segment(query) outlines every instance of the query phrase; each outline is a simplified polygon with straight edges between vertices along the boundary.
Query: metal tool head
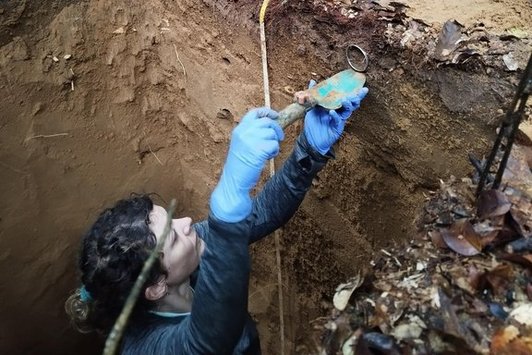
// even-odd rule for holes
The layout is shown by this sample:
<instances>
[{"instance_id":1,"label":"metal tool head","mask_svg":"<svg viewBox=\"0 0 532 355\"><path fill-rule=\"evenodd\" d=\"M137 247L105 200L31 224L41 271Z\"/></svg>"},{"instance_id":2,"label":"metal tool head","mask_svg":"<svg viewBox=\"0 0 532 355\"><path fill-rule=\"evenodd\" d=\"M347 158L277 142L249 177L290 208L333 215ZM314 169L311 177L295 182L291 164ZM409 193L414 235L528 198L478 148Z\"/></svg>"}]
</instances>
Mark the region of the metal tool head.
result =
<instances>
[{"instance_id":1,"label":"metal tool head","mask_svg":"<svg viewBox=\"0 0 532 355\"><path fill-rule=\"evenodd\" d=\"M326 109L337 109L341 107L342 100L348 96L356 94L364 85L367 77L363 74L350 69L346 69L319 83L306 91L316 102L320 106L324 107Z\"/></svg>"}]
</instances>

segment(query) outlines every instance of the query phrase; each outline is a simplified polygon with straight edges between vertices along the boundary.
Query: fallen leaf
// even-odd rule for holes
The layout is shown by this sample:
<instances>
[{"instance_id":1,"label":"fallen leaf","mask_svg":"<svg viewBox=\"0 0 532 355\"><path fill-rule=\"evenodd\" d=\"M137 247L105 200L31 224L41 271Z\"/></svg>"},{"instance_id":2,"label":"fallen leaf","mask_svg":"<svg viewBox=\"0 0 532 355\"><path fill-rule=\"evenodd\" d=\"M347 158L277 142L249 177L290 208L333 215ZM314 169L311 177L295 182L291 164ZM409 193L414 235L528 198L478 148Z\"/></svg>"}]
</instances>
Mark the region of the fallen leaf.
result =
<instances>
[{"instance_id":1,"label":"fallen leaf","mask_svg":"<svg viewBox=\"0 0 532 355\"><path fill-rule=\"evenodd\" d=\"M511 204L508 199L506 195L502 192L498 190L490 189L492 190L485 190L480 193L477 200L477 214L479 218L484 219L503 215L510 211Z\"/></svg>"},{"instance_id":2,"label":"fallen leaf","mask_svg":"<svg viewBox=\"0 0 532 355\"><path fill-rule=\"evenodd\" d=\"M517 132L516 140L516 144L518 144L521 146L532 146L532 123L525 121L526 122L521 122L521 123Z\"/></svg>"},{"instance_id":3,"label":"fallen leaf","mask_svg":"<svg viewBox=\"0 0 532 355\"><path fill-rule=\"evenodd\" d=\"M497 295L502 295L507 291L507 286L513 279L513 268L509 265L501 264L491 270L487 271L483 274L479 276L479 289L482 290L489 288Z\"/></svg>"},{"instance_id":4,"label":"fallen leaf","mask_svg":"<svg viewBox=\"0 0 532 355\"><path fill-rule=\"evenodd\" d=\"M515 254L505 254L500 256L501 259L509 261L527 268L532 271L532 254L523 255Z\"/></svg>"},{"instance_id":5,"label":"fallen leaf","mask_svg":"<svg viewBox=\"0 0 532 355\"><path fill-rule=\"evenodd\" d=\"M457 221L448 229L442 229L441 231L442 237L447 246L454 251L462 255L469 256L475 255L481 253L482 245L481 237L477 234L469 221L463 219Z\"/></svg>"},{"instance_id":6,"label":"fallen leaf","mask_svg":"<svg viewBox=\"0 0 532 355\"><path fill-rule=\"evenodd\" d=\"M509 316L513 319L522 324L528 327L532 326L532 303L527 303L519 306L511 311Z\"/></svg>"},{"instance_id":7,"label":"fallen leaf","mask_svg":"<svg viewBox=\"0 0 532 355\"><path fill-rule=\"evenodd\" d=\"M347 338L347 340L343 343L342 348L342 354L345 355L355 355L355 347L358 344L359 332L354 332L351 336ZM367 353L361 352L365 354L370 355L372 355L371 354L368 349Z\"/></svg>"},{"instance_id":8,"label":"fallen leaf","mask_svg":"<svg viewBox=\"0 0 532 355\"><path fill-rule=\"evenodd\" d=\"M515 326L511 325L501 329L497 330L494 334L492 338L490 350L492 354L501 354L504 348L513 340L519 335L519 330Z\"/></svg>"},{"instance_id":9,"label":"fallen leaf","mask_svg":"<svg viewBox=\"0 0 532 355\"><path fill-rule=\"evenodd\" d=\"M512 187L514 190L518 190L521 195L527 195L530 202L532 194L532 172L529 167L527 154L520 145L514 144L508 159L506 167L503 174L502 181L503 185ZM507 193L506 189L504 189L504 193L508 196L510 202L514 203L511 198L512 196Z\"/></svg>"},{"instance_id":10,"label":"fallen leaf","mask_svg":"<svg viewBox=\"0 0 532 355\"><path fill-rule=\"evenodd\" d=\"M427 233L431 239L431 240L436 247L444 249L448 249L448 247L444 240L443 239L441 232L437 231L431 231Z\"/></svg>"},{"instance_id":11,"label":"fallen leaf","mask_svg":"<svg viewBox=\"0 0 532 355\"><path fill-rule=\"evenodd\" d=\"M423 330L417 323L413 322L406 324L401 324L396 327L392 330L390 334L399 341L407 339L418 339L420 336Z\"/></svg>"},{"instance_id":12,"label":"fallen leaf","mask_svg":"<svg viewBox=\"0 0 532 355\"><path fill-rule=\"evenodd\" d=\"M346 308L350 298L354 291L363 283L364 279L359 273L358 275L348 280L348 282L344 284L341 284L336 288L336 292L333 298L333 303L336 309L342 311Z\"/></svg>"},{"instance_id":13,"label":"fallen leaf","mask_svg":"<svg viewBox=\"0 0 532 355\"><path fill-rule=\"evenodd\" d=\"M453 20L447 20L444 25L439 35L435 50L435 57L437 60L444 61L448 59L450 55L458 46L458 45L462 40L462 35L461 31L462 27L459 23Z\"/></svg>"},{"instance_id":14,"label":"fallen leaf","mask_svg":"<svg viewBox=\"0 0 532 355\"><path fill-rule=\"evenodd\" d=\"M443 327L442 331L446 334L450 335L460 340L470 348L475 348L479 345L475 338L471 333L459 319L455 311L454 307L451 303L451 299L441 290L439 290L439 294L441 307L441 314L443 322Z\"/></svg>"},{"instance_id":15,"label":"fallen leaf","mask_svg":"<svg viewBox=\"0 0 532 355\"><path fill-rule=\"evenodd\" d=\"M476 297L473 301L473 305L476 312L480 314L485 314L488 310L488 306L481 300L477 298Z\"/></svg>"},{"instance_id":16,"label":"fallen leaf","mask_svg":"<svg viewBox=\"0 0 532 355\"><path fill-rule=\"evenodd\" d=\"M532 353L532 338L528 337L521 337L518 329L514 325L510 325L495 332L494 337L493 335L490 350L490 354L495 355L527 355Z\"/></svg>"}]
</instances>

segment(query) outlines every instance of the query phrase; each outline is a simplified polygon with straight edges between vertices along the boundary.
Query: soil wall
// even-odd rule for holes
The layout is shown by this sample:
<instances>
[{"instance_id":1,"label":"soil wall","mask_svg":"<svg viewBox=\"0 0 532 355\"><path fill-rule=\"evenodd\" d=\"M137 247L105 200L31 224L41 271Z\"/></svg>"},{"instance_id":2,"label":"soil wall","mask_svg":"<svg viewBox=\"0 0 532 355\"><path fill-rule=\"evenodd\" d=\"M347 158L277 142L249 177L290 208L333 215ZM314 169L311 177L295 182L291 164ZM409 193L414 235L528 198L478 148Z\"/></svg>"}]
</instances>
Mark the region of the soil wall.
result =
<instances>
[{"instance_id":1,"label":"soil wall","mask_svg":"<svg viewBox=\"0 0 532 355\"><path fill-rule=\"evenodd\" d=\"M80 336L70 326L62 308L69 291L77 287L76 256L80 238L101 209L132 192L158 192L161 205L175 196L179 202L178 213L198 220L206 215L208 198L220 172L231 130L247 109L263 104L260 50L257 32L258 3L250 1L150 1L148 6L127 1L82 1L46 0L38 4L28 1L5 1L0 6L0 176L2 183L0 210L0 352L5 353L93 353L99 351L102 342L95 336ZM305 87L310 77L319 80L345 68L344 47L353 41L368 50L371 62L367 75L370 95L348 125L334 161L323 171L299 212L282 232L282 249L287 346L289 353L311 351L307 339L311 320L320 315L336 285L363 268L380 249L414 236L413 219L426 191L451 174L461 176L470 170L466 152L481 155L490 143L499 109L512 92L512 74L496 71L489 75L481 68L436 67L417 54L384 41L387 24L373 12L361 12L355 22L327 8L329 2L304 2L290 3L272 2L267 22L272 105L279 110L290 102L292 92ZM254 245L249 309L258 321L264 353L278 353L278 312L273 238ZM286 156L301 125L290 126L282 154Z\"/></svg>"}]
</instances>

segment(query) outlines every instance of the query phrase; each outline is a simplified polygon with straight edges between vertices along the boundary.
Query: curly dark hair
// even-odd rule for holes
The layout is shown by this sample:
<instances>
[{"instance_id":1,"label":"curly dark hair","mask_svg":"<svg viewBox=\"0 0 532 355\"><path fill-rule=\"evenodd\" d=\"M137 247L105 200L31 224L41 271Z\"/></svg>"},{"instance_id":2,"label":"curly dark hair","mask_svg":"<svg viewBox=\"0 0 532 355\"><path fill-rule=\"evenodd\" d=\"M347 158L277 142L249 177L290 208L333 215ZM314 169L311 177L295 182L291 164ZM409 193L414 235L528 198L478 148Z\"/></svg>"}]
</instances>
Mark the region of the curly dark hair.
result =
<instances>
[{"instance_id":1,"label":"curly dark hair","mask_svg":"<svg viewBox=\"0 0 532 355\"><path fill-rule=\"evenodd\" d=\"M141 195L118 201L114 206L103 211L83 239L79 259L79 266L81 273L81 282L90 295L90 300L83 299L81 289L77 289L69 298L65 305L65 309L79 330L85 332L95 330L104 334L109 331L120 313L132 287L151 251L156 247L157 241L149 226L150 222L149 215L153 208L153 202L149 196ZM142 293L131 317L141 316L155 305L143 297ZM145 287L157 282L158 278L166 273L160 262L155 264L149 275Z\"/></svg>"}]
</instances>

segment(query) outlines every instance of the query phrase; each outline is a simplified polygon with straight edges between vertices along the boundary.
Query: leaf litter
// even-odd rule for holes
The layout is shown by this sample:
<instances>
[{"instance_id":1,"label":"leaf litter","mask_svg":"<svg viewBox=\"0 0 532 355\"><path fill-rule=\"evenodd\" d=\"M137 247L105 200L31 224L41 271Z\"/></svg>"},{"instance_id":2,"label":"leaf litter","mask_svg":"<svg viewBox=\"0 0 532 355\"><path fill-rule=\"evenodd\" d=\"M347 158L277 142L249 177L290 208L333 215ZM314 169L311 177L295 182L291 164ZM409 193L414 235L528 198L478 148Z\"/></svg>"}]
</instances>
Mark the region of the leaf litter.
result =
<instances>
[{"instance_id":1,"label":"leaf litter","mask_svg":"<svg viewBox=\"0 0 532 355\"><path fill-rule=\"evenodd\" d=\"M426 200L418 219L419 235L405 246L382 251L372 265L372 273L365 275L358 275L336 289L335 307L327 317L315 321L316 339L319 354L393 354L532 354L532 173L522 146L514 145L503 177L501 190L487 190L475 196L477 177L441 181L439 190L432 192Z\"/></svg>"}]
</instances>

